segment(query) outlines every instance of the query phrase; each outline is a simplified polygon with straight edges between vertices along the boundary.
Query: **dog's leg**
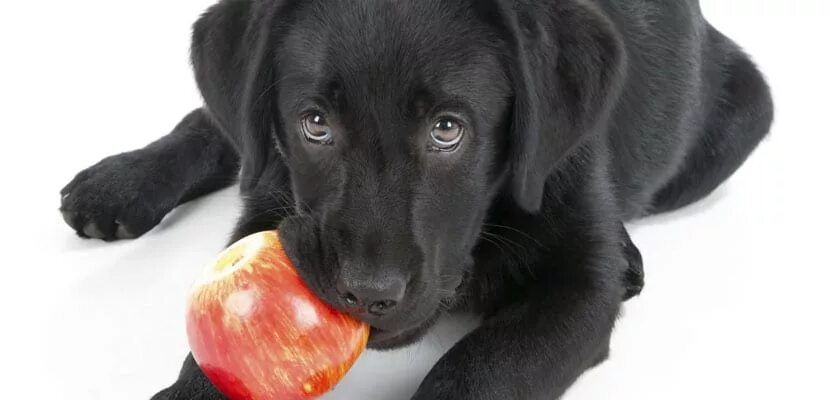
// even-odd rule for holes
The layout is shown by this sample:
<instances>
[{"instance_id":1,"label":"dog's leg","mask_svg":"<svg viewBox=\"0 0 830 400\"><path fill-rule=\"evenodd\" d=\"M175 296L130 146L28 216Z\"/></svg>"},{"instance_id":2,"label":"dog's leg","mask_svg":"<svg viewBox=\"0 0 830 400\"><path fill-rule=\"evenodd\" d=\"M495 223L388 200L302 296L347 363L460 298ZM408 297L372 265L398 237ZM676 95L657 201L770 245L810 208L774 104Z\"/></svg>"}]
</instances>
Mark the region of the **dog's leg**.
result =
<instances>
[{"instance_id":1,"label":"dog's leg","mask_svg":"<svg viewBox=\"0 0 830 400\"><path fill-rule=\"evenodd\" d=\"M178 380L175 384L153 396L151 400L223 400L227 398L220 393L204 374L196 363L192 355L188 355L183 366Z\"/></svg>"},{"instance_id":2,"label":"dog's leg","mask_svg":"<svg viewBox=\"0 0 830 400\"><path fill-rule=\"evenodd\" d=\"M191 113L168 135L142 149L109 157L78 174L62 191L61 211L66 221L81 237L111 240L139 237L157 225L166 214L181 204L230 185L238 177L239 159L235 150L214 125L204 111L200 109Z\"/></svg>"},{"instance_id":3,"label":"dog's leg","mask_svg":"<svg viewBox=\"0 0 830 400\"><path fill-rule=\"evenodd\" d=\"M533 283L513 292L517 299L485 319L483 325L454 346L438 363L422 384L413 400L454 400L555 399L560 397L582 373L607 358L609 341L625 289L620 281L626 257L613 227L608 225L589 233L569 230L565 236L568 243L556 247L537 272Z\"/></svg>"},{"instance_id":4,"label":"dog's leg","mask_svg":"<svg viewBox=\"0 0 830 400\"><path fill-rule=\"evenodd\" d=\"M703 199L714 191L740 167L768 134L773 120L774 107L769 88L762 74L750 59L729 39L710 26L709 31L709 45L726 54L717 65L709 68L721 70L725 77L717 95L717 100L710 111L704 127L704 133L690 150L680 171L657 193L652 201L651 213L655 214L673 211Z\"/></svg>"}]
</instances>

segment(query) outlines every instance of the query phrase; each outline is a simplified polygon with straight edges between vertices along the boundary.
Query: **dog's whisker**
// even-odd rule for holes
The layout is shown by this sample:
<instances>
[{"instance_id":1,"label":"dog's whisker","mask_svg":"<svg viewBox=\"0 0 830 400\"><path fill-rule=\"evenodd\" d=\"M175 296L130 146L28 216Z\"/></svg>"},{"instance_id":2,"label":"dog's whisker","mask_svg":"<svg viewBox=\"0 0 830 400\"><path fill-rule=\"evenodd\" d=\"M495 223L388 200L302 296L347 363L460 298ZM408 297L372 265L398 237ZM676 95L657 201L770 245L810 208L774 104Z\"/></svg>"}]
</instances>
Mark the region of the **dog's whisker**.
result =
<instances>
[{"instance_id":1,"label":"dog's whisker","mask_svg":"<svg viewBox=\"0 0 830 400\"><path fill-rule=\"evenodd\" d=\"M508 252L505 251L500 244L490 239L485 236L481 236L481 239L495 246L503 253L507 254Z\"/></svg>"},{"instance_id":2,"label":"dog's whisker","mask_svg":"<svg viewBox=\"0 0 830 400\"><path fill-rule=\"evenodd\" d=\"M482 231L482 239L484 239L491 243L495 244L495 240L497 240L506 246L510 251L506 251L502 250L508 258L508 260L512 260L513 265L520 268L530 275L531 278L535 278L535 273L527 261L527 251L528 249L521 245L502 236L491 233L492 232ZM488 237L492 238L492 240L485 239ZM504 247L497 246L501 249ZM518 247L518 252L516 248L516 247Z\"/></svg>"},{"instance_id":3,"label":"dog's whisker","mask_svg":"<svg viewBox=\"0 0 830 400\"><path fill-rule=\"evenodd\" d=\"M497 245L502 252L511 257L523 258L523 250L527 250L522 246L499 235L484 231L482 231L482 239L485 239L489 242L495 244L500 243ZM518 250L515 248L518 247Z\"/></svg>"},{"instance_id":4,"label":"dog's whisker","mask_svg":"<svg viewBox=\"0 0 830 400\"><path fill-rule=\"evenodd\" d=\"M483 226L493 228L510 230L511 231L522 235L526 238L529 239L539 246L543 248L543 245L538 239L523 231L517 228L509 226L489 223L484 223Z\"/></svg>"},{"instance_id":5,"label":"dog's whisker","mask_svg":"<svg viewBox=\"0 0 830 400\"><path fill-rule=\"evenodd\" d=\"M496 234L492 232L483 231L483 232L491 237L499 240L506 245L510 246L511 250L517 248L522 251L529 250L525 246L503 235Z\"/></svg>"}]
</instances>

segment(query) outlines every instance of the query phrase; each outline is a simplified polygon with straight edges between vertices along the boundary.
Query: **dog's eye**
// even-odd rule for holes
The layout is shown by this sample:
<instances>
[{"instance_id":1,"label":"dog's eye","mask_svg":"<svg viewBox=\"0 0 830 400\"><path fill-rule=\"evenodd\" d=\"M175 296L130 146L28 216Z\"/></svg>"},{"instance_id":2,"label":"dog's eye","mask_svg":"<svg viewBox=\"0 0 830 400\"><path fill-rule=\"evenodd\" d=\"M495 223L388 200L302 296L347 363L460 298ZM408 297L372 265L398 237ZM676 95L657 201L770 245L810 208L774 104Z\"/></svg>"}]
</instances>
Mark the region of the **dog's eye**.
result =
<instances>
[{"instance_id":1,"label":"dog's eye","mask_svg":"<svg viewBox=\"0 0 830 400\"><path fill-rule=\"evenodd\" d=\"M316 144L331 144L332 138L331 128L329 127L325 118L321 113L313 113L304 117L301 123L302 130L307 140Z\"/></svg>"},{"instance_id":2,"label":"dog's eye","mask_svg":"<svg viewBox=\"0 0 830 400\"><path fill-rule=\"evenodd\" d=\"M438 151L450 152L458 148L464 135L464 128L462 124L453 119L446 118L437 122L433 127L430 134L433 148Z\"/></svg>"}]
</instances>

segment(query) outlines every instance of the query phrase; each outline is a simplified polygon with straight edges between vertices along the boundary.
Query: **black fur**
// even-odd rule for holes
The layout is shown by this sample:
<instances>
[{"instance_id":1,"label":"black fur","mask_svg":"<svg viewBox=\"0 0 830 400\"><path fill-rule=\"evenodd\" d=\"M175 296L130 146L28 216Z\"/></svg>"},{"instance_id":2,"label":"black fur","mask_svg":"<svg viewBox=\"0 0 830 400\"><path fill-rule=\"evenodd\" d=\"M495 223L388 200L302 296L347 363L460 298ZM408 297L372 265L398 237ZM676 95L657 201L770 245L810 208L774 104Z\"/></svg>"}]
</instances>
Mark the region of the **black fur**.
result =
<instances>
[{"instance_id":1,"label":"black fur","mask_svg":"<svg viewBox=\"0 0 830 400\"><path fill-rule=\"evenodd\" d=\"M232 240L262 230L280 228L289 253L314 291L325 301L374 325L371 346L382 349L404 345L420 338L443 311L454 309L472 310L483 314L485 323L445 354L423 383L414 399L528 399L560 397L582 372L607 358L610 335L621 304L643 288L642 259L622 223L653 213L676 209L706 196L739 167L769 130L773 109L767 85L747 55L705 21L696 0L661 1L563 0L531 1L485 0L360 1L340 0L222 0L195 24L192 57L205 107L190 114L173 133L141 150L112 157L85 171L64 189L62 212L80 235L108 240L142 235L176 205L230 184L238 172L246 207ZM190 356L177 382L154 399L221 399ZM428 134L437 119L448 114L466 127L462 145L453 152L431 152ZM310 143L300 131L301 120L310 112L322 112L333 135L329 144ZM394 296L395 302L379 313L369 303Z\"/></svg>"}]
</instances>

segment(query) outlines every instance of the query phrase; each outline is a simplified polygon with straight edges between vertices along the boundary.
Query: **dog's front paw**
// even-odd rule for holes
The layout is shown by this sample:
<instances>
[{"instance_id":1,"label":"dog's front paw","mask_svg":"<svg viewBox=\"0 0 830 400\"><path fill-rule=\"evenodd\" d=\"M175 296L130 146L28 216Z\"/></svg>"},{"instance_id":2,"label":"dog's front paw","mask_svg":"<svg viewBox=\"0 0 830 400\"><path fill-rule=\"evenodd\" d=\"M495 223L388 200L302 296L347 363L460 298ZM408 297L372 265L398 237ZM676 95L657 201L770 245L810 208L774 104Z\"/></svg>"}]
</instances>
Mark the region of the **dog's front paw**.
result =
<instances>
[{"instance_id":1,"label":"dog's front paw","mask_svg":"<svg viewBox=\"0 0 830 400\"><path fill-rule=\"evenodd\" d=\"M107 240L128 239L139 237L157 225L166 214L176 206L176 200L169 182L162 182L156 175L161 161L141 150L109 157L81 172L66 186L61 190L61 212L65 220L81 237Z\"/></svg>"},{"instance_id":2,"label":"dog's front paw","mask_svg":"<svg viewBox=\"0 0 830 400\"><path fill-rule=\"evenodd\" d=\"M207 390L195 390L192 388L185 390L174 387L166 389L152 397L151 400L227 400L227 398L217 391L213 389Z\"/></svg>"},{"instance_id":3,"label":"dog's front paw","mask_svg":"<svg viewBox=\"0 0 830 400\"><path fill-rule=\"evenodd\" d=\"M213 388L202 389L194 388L183 388L174 386L160 392L151 398L151 400L227 400L227 398Z\"/></svg>"},{"instance_id":4,"label":"dog's front paw","mask_svg":"<svg viewBox=\"0 0 830 400\"><path fill-rule=\"evenodd\" d=\"M171 386L153 396L150 400L227 400L227 397L221 394L202 372L196 363L192 355L188 355L184 363L178 380Z\"/></svg>"},{"instance_id":5,"label":"dog's front paw","mask_svg":"<svg viewBox=\"0 0 830 400\"><path fill-rule=\"evenodd\" d=\"M645 284L645 277L642 257L640 252L636 246L629 239L624 248L625 255L628 266L625 275L625 280L624 284L626 289L624 300L628 300L640 295L644 288Z\"/></svg>"}]
</instances>

